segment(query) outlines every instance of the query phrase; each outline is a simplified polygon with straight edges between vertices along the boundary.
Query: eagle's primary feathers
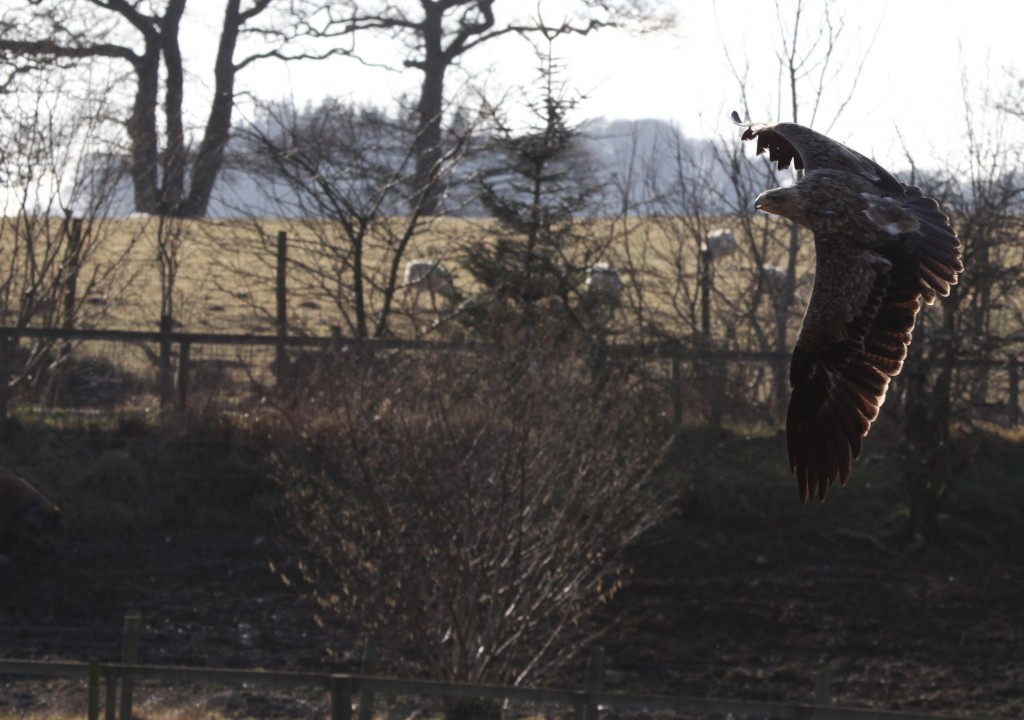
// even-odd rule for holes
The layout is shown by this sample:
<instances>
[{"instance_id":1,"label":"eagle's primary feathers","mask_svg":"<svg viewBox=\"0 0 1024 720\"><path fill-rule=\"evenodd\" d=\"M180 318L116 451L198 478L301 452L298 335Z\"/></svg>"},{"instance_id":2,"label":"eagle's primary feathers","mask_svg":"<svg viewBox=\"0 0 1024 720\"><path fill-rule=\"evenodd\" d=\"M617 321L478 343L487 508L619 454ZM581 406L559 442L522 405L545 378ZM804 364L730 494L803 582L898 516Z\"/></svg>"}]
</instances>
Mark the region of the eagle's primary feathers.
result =
<instances>
[{"instance_id":1,"label":"eagle's primary feathers","mask_svg":"<svg viewBox=\"0 0 1024 720\"><path fill-rule=\"evenodd\" d=\"M938 296L947 296L963 270L959 239L935 200L925 196L919 188L903 184L870 159L806 127L791 123L766 124L742 123L735 112L732 120L745 128L741 139L757 141L757 154L764 153L783 170L791 165L805 173L794 185L765 191L755 200L755 208L787 218L813 231L816 258L814 286L790 365L791 396L786 423L789 457L804 503L816 495L824 499L828 487L837 481L845 485L862 443L881 407L891 378L901 371L921 301L931 305Z\"/></svg>"}]
</instances>

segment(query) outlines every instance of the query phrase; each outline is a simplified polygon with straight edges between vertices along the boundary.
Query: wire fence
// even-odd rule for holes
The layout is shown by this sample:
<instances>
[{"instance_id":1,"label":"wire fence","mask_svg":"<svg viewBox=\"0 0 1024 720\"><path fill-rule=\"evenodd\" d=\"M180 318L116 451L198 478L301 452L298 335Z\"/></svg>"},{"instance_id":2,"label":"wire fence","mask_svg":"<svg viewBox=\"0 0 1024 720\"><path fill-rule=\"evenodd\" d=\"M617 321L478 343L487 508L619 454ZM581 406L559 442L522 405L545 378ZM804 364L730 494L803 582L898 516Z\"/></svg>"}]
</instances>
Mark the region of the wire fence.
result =
<instances>
[{"instance_id":1,"label":"wire fence","mask_svg":"<svg viewBox=\"0 0 1024 720\"><path fill-rule=\"evenodd\" d=\"M23 402L39 407L89 410L146 405L183 412L199 402L243 410L273 394L294 388L312 375L317 363L334 353L359 348L370 359L394 352L431 353L477 352L480 348L472 343L398 339L356 339L339 336L305 336L175 332L167 317L160 331L0 327L0 377L9 381L0 383L0 422L6 418L12 403ZM620 345L609 348L610 358L664 387L665 411L676 423L687 417L698 417L717 427L725 417L751 418L751 412L765 420L778 419L778 386L786 386L787 354L687 349L674 342L641 345ZM964 360L957 365L954 386L958 388L960 417L1016 426L1022 419L1020 404L1020 359L1013 353L1004 360ZM20 346L21 340L33 341L32 349Z\"/></svg>"},{"instance_id":2,"label":"wire fence","mask_svg":"<svg viewBox=\"0 0 1024 720\"><path fill-rule=\"evenodd\" d=\"M277 690L305 701L291 703L301 713L298 717L322 716L337 720L387 718L442 717L448 720L486 720L539 718L575 720L677 718L761 718L767 720L938 720L950 716L827 705L827 687L819 686L820 703L809 704L635 694L602 691L597 681L582 689L529 688L400 679L344 674L163 666L120 663L0 660L0 675L77 679L85 682L88 720L131 719L134 706L144 693L160 684L178 685L197 684L206 688L245 687L269 694ZM980 715L957 715L962 720L984 720Z\"/></svg>"}]
</instances>

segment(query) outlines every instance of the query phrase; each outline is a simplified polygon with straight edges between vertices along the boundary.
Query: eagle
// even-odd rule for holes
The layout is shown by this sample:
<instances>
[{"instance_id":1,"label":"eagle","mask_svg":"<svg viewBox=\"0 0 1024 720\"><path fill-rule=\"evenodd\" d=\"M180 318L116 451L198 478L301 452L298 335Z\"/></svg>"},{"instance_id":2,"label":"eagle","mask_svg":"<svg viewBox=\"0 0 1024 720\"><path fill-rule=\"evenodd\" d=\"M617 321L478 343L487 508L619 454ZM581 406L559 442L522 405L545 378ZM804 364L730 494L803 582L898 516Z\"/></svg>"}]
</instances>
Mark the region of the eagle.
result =
<instances>
[{"instance_id":1,"label":"eagle","mask_svg":"<svg viewBox=\"0 0 1024 720\"><path fill-rule=\"evenodd\" d=\"M792 123L744 123L734 111L731 119L743 128L742 140L756 140L756 154L764 154L781 169L804 170L802 178L790 186L766 190L755 199L754 208L792 220L814 233L815 280L790 363L791 396L785 420L790 469L796 477L803 504L817 495L823 501L831 484L846 485L855 459L885 399L891 378L901 373L921 303L933 304L938 296L948 296L963 269L960 240L937 202L917 187L904 184L871 159L807 127Z\"/></svg>"}]
</instances>

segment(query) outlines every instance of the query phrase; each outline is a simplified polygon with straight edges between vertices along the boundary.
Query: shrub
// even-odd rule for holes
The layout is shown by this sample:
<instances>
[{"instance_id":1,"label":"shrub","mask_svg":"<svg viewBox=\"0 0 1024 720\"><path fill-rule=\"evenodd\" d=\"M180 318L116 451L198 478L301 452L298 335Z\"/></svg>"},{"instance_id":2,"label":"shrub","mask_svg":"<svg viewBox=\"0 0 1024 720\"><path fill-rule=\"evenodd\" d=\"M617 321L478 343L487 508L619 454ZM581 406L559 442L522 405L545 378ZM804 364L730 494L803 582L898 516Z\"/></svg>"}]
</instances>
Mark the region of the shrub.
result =
<instances>
[{"instance_id":1,"label":"shrub","mask_svg":"<svg viewBox=\"0 0 1024 720\"><path fill-rule=\"evenodd\" d=\"M390 670L460 681L517 683L549 680L599 628L591 621L595 610L620 587L622 550L670 510L678 483L656 468L668 443L657 407L620 372L596 387L572 351L536 340L499 353L367 356L352 352L341 356L291 414L297 442L277 456L277 468L302 560L298 565L324 613L322 619L356 619L362 632L373 636Z\"/></svg>"}]
</instances>

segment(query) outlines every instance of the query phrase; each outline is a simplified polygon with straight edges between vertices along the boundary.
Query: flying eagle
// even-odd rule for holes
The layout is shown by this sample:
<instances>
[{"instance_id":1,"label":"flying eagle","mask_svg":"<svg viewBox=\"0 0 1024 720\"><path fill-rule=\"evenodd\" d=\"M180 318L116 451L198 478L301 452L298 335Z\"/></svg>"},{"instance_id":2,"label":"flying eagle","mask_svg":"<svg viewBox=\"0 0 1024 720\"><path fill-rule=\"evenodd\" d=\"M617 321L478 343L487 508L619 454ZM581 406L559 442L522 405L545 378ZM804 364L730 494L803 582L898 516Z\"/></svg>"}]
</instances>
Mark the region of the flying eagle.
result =
<instances>
[{"instance_id":1,"label":"flying eagle","mask_svg":"<svg viewBox=\"0 0 1024 720\"><path fill-rule=\"evenodd\" d=\"M786 423L789 458L804 504L817 494L823 501L830 485L837 481L845 486L863 441L883 404L890 380L901 371L921 303L933 304L937 296L947 296L963 270L959 239L935 200L924 195L920 188L901 183L874 161L817 132L794 123L763 124L743 123L734 111L732 120L744 128L742 140L756 139L758 156L766 151L778 168L804 170L803 178L791 186L767 190L756 197L755 208L787 218L813 231L816 260L813 290L790 363L791 394Z\"/></svg>"}]
</instances>

